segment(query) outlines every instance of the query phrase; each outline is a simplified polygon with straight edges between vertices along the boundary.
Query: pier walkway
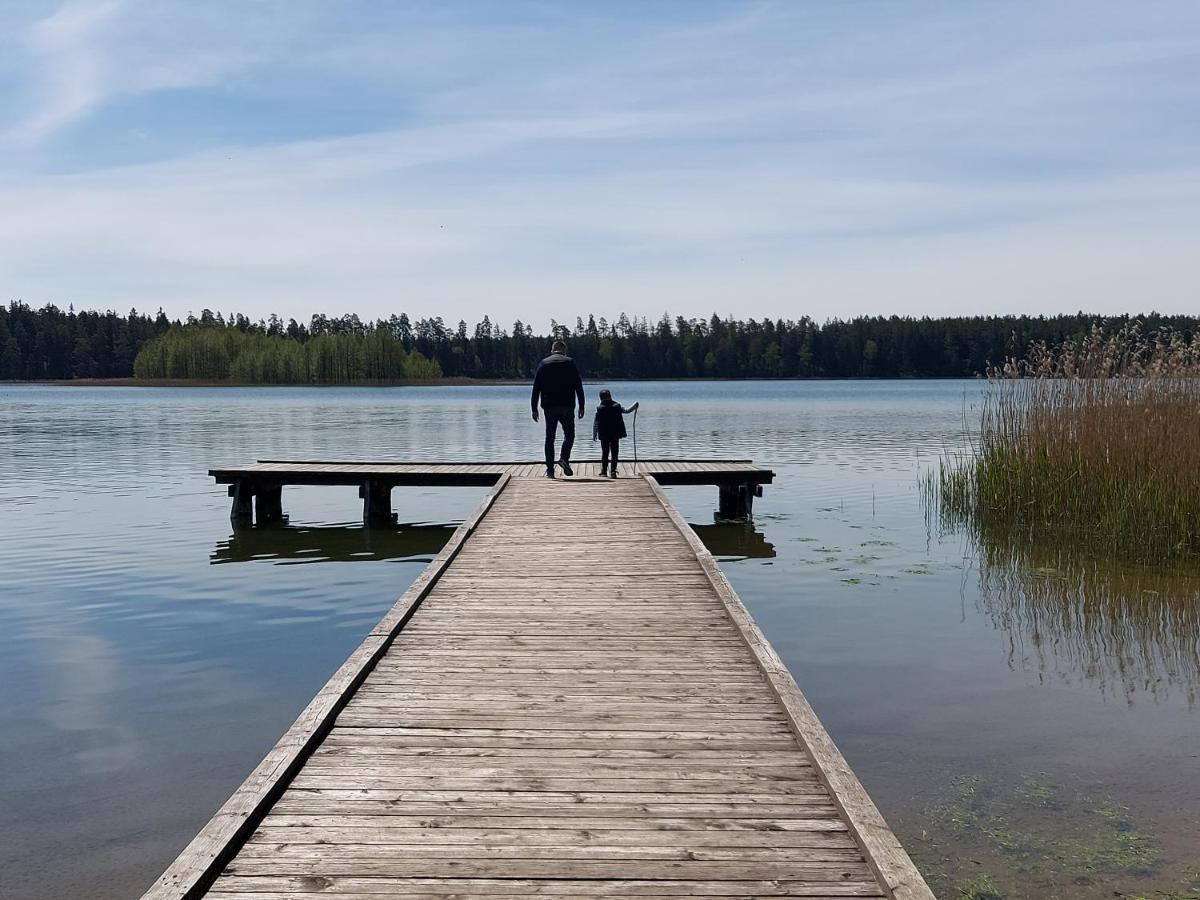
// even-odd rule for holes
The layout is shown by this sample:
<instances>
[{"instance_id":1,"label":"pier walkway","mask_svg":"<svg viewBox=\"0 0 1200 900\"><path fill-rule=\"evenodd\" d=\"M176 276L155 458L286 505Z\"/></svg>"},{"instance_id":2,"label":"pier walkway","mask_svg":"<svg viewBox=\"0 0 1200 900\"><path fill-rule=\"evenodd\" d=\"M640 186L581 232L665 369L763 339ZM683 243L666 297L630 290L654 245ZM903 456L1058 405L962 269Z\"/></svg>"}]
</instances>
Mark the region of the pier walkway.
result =
<instances>
[{"instance_id":1,"label":"pier walkway","mask_svg":"<svg viewBox=\"0 0 1200 900\"><path fill-rule=\"evenodd\" d=\"M432 563L316 697L258 768L145 895L146 900L281 900L304 897L380 898L769 897L887 897L928 900L933 896L708 552L651 478L554 480L506 472Z\"/></svg>"}]
</instances>

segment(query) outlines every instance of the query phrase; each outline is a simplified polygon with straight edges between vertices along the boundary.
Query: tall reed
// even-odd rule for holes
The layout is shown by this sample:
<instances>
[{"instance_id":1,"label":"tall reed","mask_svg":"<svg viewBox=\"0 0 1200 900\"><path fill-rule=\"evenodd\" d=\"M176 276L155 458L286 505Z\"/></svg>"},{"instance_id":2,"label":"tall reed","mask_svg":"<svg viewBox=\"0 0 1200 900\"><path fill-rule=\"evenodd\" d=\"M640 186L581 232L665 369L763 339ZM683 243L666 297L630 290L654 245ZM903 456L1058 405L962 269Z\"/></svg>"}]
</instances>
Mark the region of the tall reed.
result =
<instances>
[{"instance_id":1,"label":"tall reed","mask_svg":"<svg viewBox=\"0 0 1200 900\"><path fill-rule=\"evenodd\" d=\"M1189 339L1177 333L1142 334L1134 323L1113 334L1095 328L1085 338L1053 347L1037 344L1025 359L1008 361L991 370L979 428L967 452L944 459L936 478L942 519L964 524L984 538L990 536L1074 546L1142 562L1200 554L1200 334Z\"/></svg>"}]
</instances>

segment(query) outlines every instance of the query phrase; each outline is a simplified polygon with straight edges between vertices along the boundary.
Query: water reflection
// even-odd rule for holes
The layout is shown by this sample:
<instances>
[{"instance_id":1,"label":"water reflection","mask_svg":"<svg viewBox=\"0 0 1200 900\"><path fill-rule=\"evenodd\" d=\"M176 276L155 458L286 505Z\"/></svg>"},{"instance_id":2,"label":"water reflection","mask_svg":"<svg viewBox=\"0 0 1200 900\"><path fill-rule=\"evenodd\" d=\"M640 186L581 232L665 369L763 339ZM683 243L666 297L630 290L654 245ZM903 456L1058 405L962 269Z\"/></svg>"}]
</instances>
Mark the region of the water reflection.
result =
<instances>
[{"instance_id":1,"label":"water reflection","mask_svg":"<svg viewBox=\"0 0 1200 900\"><path fill-rule=\"evenodd\" d=\"M1053 679L1065 684L1085 679L1107 696L1121 697L1131 704L1140 696L1159 702L1173 692L1182 692L1190 707L1195 705L1200 675L1200 565L1137 566L1075 555L1062 550L989 536L980 546L980 607L998 627L1007 632L1009 666L1037 673L1040 680Z\"/></svg>"},{"instance_id":2,"label":"water reflection","mask_svg":"<svg viewBox=\"0 0 1200 900\"><path fill-rule=\"evenodd\" d=\"M394 528L366 528L359 524L315 527L299 527L293 526L236 528L226 541L219 541L209 558L211 564L272 560L280 564L297 564L336 561L379 561L419 557L430 558L439 552L454 532L456 525L404 525Z\"/></svg>"},{"instance_id":3,"label":"water reflection","mask_svg":"<svg viewBox=\"0 0 1200 900\"><path fill-rule=\"evenodd\" d=\"M692 525L693 529L701 539L706 547L714 556L724 560L743 558L774 558L776 554L774 545L766 541L765 535L754 528L753 523L717 523L704 525Z\"/></svg>"},{"instance_id":4,"label":"water reflection","mask_svg":"<svg viewBox=\"0 0 1200 900\"><path fill-rule=\"evenodd\" d=\"M235 528L228 538L217 543L209 558L211 565L257 561L274 561L280 564L297 564L336 561L379 561L400 559L431 558L441 550L455 530L455 524L407 524L394 528L366 527L356 524L327 526L288 526ZM775 547L750 523L723 523L692 526L710 552L720 559L775 558Z\"/></svg>"}]
</instances>

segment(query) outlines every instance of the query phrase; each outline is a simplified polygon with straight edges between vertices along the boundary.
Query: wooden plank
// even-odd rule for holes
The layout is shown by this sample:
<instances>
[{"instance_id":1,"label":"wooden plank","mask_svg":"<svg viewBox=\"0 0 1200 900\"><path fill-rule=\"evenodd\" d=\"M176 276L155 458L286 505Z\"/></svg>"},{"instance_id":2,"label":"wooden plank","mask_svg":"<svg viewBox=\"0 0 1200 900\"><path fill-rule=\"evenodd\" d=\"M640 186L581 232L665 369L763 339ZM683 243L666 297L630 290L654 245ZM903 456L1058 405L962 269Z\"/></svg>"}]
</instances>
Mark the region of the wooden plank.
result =
<instances>
[{"instance_id":1,"label":"wooden plank","mask_svg":"<svg viewBox=\"0 0 1200 900\"><path fill-rule=\"evenodd\" d=\"M625 686L632 690L645 685L648 680L705 686L710 690L719 690L722 684L735 679L754 684L757 673L749 667L671 667L664 663L629 666L622 671L615 671L598 664L571 668L568 663L554 668L536 662L509 666L502 671L490 666L471 665L465 662L457 666L449 666L443 671L451 682L470 685L493 677L497 683L508 680L525 683L534 678L553 680L557 684L588 683L603 683ZM407 664L390 664L385 671L400 679L420 676L428 667L411 659Z\"/></svg>"},{"instance_id":2,"label":"wooden plank","mask_svg":"<svg viewBox=\"0 0 1200 900\"><path fill-rule=\"evenodd\" d=\"M561 826L543 826L553 834L563 829L580 828L584 819L592 823L584 831L607 845L600 834L607 829L638 834L648 830L661 836L658 840L663 846L694 846L696 840L728 846L778 839L788 844L858 849L848 830L790 833L786 839L773 831L741 838L721 831L710 842L705 828L699 836L677 834L681 829L659 829L655 822L668 819L705 822L729 809L729 815L745 815L747 820L781 818L802 812L810 818L838 819L838 808L813 796L809 805L773 803L762 813L739 813L750 804L691 804L679 801L654 804L592 804L573 817L558 816ZM406 801L402 810L390 800L372 800L349 797L330 797L337 791L324 791L321 799L285 798L279 801L279 814L294 817L337 817L347 822L361 822L390 842L401 843L407 841L405 824L411 828L434 827L440 833L450 831L458 820L492 823L487 827L512 828L521 833L531 833L530 823L554 822L562 808L546 803L514 806L511 813L498 801L468 804L449 801ZM633 835L626 835L616 843L633 841ZM431 840L442 843L440 835ZM647 840L635 841L645 846Z\"/></svg>"},{"instance_id":3,"label":"wooden plank","mask_svg":"<svg viewBox=\"0 0 1200 900\"><path fill-rule=\"evenodd\" d=\"M348 858L336 852L325 858L313 854L296 857L271 856L260 858L238 856L226 869L227 875L304 874L326 877L361 876L419 878L484 877L546 879L616 879L628 877L631 866L624 860L479 860L468 850L458 859L415 859L383 852L372 858ZM697 860L682 861L643 861L636 868L642 878L666 879L684 876L701 879L742 881L760 877L765 866L759 861L712 862ZM867 865L844 862L832 864L787 861L772 864L769 869L778 877L837 884L853 882L874 883Z\"/></svg>"},{"instance_id":4,"label":"wooden plank","mask_svg":"<svg viewBox=\"0 0 1200 900\"><path fill-rule=\"evenodd\" d=\"M758 698L750 699L742 698L719 704L704 700L696 694L680 698L628 700L628 695L608 698L593 695L580 698L579 702L568 700L562 696L509 698L499 697L456 696L452 694L414 698L410 693L393 693L382 689L367 693L359 691L352 702L374 707L394 707L418 712L441 710L459 711L465 708L493 715L529 714L533 716L546 715L576 715L575 709L587 714L594 712L603 715L638 715L650 712L661 713L666 705L683 717L704 716L711 710L716 718L759 718L779 711L778 706Z\"/></svg>"},{"instance_id":5,"label":"wooden plank","mask_svg":"<svg viewBox=\"0 0 1200 900\"><path fill-rule=\"evenodd\" d=\"M566 732L584 730L583 726L601 727L616 738L675 733L679 730L699 732L700 727L722 729L748 737L784 733L787 729L786 719L770 720L728 719L717 722L703 719L683 718L672 720L665 713L659 718L598 716L592 720L583 715L573 719L538 717L478 717L470 713L456 714L445 713L390 715L376 707L343 712L337 722L342 727L375 727L382 721L392 722L398 727L450 730L489 728L508 731L524 730L529 731Z\"/></svg>"},{"instance_id":6,"label":"wooden plank","mask_svg":"<svg viewBox=\"0 0 1200 900\"><path fill-rule=\"evenodd\" d=\"M618 674L607 668L608 663L583 664L571 670L570 661L558 663L530 658L499 668L490 660L482 667L478 664L472 666L468 660L457 666L448 666L446 672L473 676L476 682L481 678L519 676L523 682L533 678L550 678L595 677L629 685L631 690L647 681L677 678L681 681L704 682L716 689L728 678L739 678L752 681L756 673L752 669L741 666L688 666L681 663L672 666L667 663L644 663L627 665L623 672L629 676L622 682L614 676ZM414 657L405 665L390 665L383 671L402 679L409 674L426 670L431 658Z\"/></svg>"},{"instance_id":7,"label":"wooden plank","mask_svg":"<svg viewBox=\"0 0 1200 900\"><path fill-rule=\"evenodd\" d=\"M793 861L858 864L861 858L859 851L851 844L852 849L785 845L762 847L734 843L730 846L660 846L641 844L635 846L590 844L581 846L563 842L533 846L518 841L515 845L476 844L470 848L470 857L480 860L524 859L529 860L676 860L780 862ZM272 845L250 842L239 853L240 858L296 857L372 857L395 854L411 859L459 859L467 853L462 844L440 844L436 842L437 834L417 837L411 843L287 843L283 837L271 834Z\"/></svg>"},{"instance_id":8,"label":"wooden plank","mask_svg":"<svg viewBox=\"0 0 1200 900\"><path fill-rule=\"evenodd\" d=\"M475 655L477 659L490 655L512 658L524 655L539 659L551 659L562 654L569 660L572 654L602 654L608 659L636 659L639 655L661 660L664 656L681 655L686 659L743 660L739 645L723 637L713 637L706 641L692 641L685 637L635 637L604 640L597 638L582 644L570 637L525 637L511 638L500 635L456 635L407 642L403 649L412 654L424 653L449 658L454 654Z\"/></svg>"},{"instance_id":9,"label":"wooden plank","mask_svg":"<svg viewBox=\"0 0 1200 900\"><path fill-rule=\"evenodd\" d=\"M761 723L777 724L786 720L776 707L767 706L740 713L735 711L738 707L727 707L708 716L702 707L689 707L676 710L673 715L660 704L647 704L640 707L588 704L587 708L574 712L569 709L562 710L543 704L483 704L472 702L465 705L435 701L423 706L415 706L405 699L390 700L386 697L376 695L368 699L353 699L343 712L347 717L373 715L385 717L394 722L443 722L467 720L484 725L492 722L519 723L526 719L526 727L551 727L576 723L597 722L612 725L630 723L679 726L694 720L736 723L736 727L750 729Z\"/></svg>"},{"instance_id":10,"label":"wooden plank","mask_svg":"<svg viewBox=\"0 0 1200 900\"><path fill-rule=\"evenodd\" d=\"M634 685L608 686L590 692L579 690L569 693L548 691L539 694L532 691L513 690L503 693L493 691L484 682L471 686L470 697L464 697L463 685L453 685L448 688L440 685L381 685L358 691L358 696L386 703L421 702L431 704L460 706L464 704L484 705L526 702L542 705L577 706L594 703L613 705L625 701ZM761 688L752 685L713 701L718 710L739 708L748 703L757 703L761 697ZM694 702L697 686L690 689L681 688L672 692L660 692L642 699L648 704L673 704Z\"/></svg>"},{"instance_id":11,"label":"wooden plank","mask_svg":"<svg viewBox=\"0 0 1200 900\"><path fill-rule=\"evenodd\" d=\"M421 787L441 791L468 791L494 788L518 791L535 791L539 789L558 792L569 791L581 782L578 777L550 778L471 778L365 775L350 773L345 775L325 774L312 774L302 771L293 782L297 788L343 788L411 790ZM669 793L684 796L699 792L734 793L743 789L768 786L766 780L746 778L693 782L678 780L657 781L652 779L591 778L586 781L590 789L603 792L640 792ZM772 792L782 795L811 793L811 786L802 782L776 781L769 784ZM845 824L840 819L824 822L824 830L845 830Z\"/></svg>"},{"instance_id":12,"label":"wooden plank","mask_svg":"<svg viewBox=\"0 0 1200 900\"><path fill-rule=\"evenodd\" d=\"M632 761L670 762L674 766L706 766L735 763L743 767L755 767L796 764L798 757L794 751L758 752L719 750L673 750L651 749L626 750L608 749L586 749L551 752L535 748L521 747L503 749L463 748L452 749L400 744L388 747L349 744L333 745L326 742L310 758L310 764L323 759L351 759L355 758L419 760L423 762L453 761L468 765L477 765L484 761L515 761L540 766L561 764L565 761L595 760L620 761L627 765L633 765Z\"/></svg>"},{"instance_id":13,"label":"wooden plank","mask_svg":"<svg viewBox=\"0 0 1200 900\"><path fill-rule=\"evenodd\" d=\"M460 805L510 802L515 809L526 805L554 807L556 815L581 821L598 815L601 808L625 805L646 805L662 807L666 818L686 818L675 810L691 808L702 818L725 818L724 807L731 805L739 807L751 806L755 812L742 812L735 818L785 818L793 813L767 815L764 811L774 807L782 807L794 811L798 805L805 807L815 802L830 802L823 784L812 784L807 792L798 791L793 795L783 797L766 790L745 791L734 794L718 793L694 793L686 795L649 791L603 792L507 791L495 789L476 791L400 790L392 789L294 788L279 800L280 804L289 799L334 798L340 801L357 800L374 800L388 803L394 816L418 816L433 824L455 817ZM428 818L416 810L408 810L409 803L446 803L438 815ZM339 815L346 815L353 811L348 807Z\"/></svg>"},{"instance_id":14,"label":"wooden plank","mask_svg":"<svg viewBox=\"0 0 1200 900\"><path fill-rule=\"evenodd\" d=\"M634 765L627 761L599 762L595 760L536 761L521 765L501 760L437 760L376 755L368 759L357 757L336 757L310 758L303 771L318 776L338 777L350 773L389 778L424 777L430 778L511 779L537 779L543 782L553 779L570 778L581 781L607 778L633 781L673 779L690 782L710 781L737 782L791 782L813 777L811 766L797 764L770 766L745 766L735 761L724 766L702 765L681 766L668 763L650 764L643 761Z\"/></svg>"},{"instance_id":15,"label":"wooden plank","mask_svg":"<svg viewBox=\"0 0 1200 900\"><path fill-rule=\"evenodd\" d=\"M340 876L318 877L293 875L282 878L271 876L246 876L223 878L218 889L209 895L217 900L245 900L247 894L253 894L253 900L287 900L302 895L351 896L357 898L408 897L448 900L476 897L515 899L530 896L563 898L586 897L737 897L741 898L786 897L828 898L883 896L877 886L864 882L844 884L814 883L796 879L763 880L753 877L735 882L661 878L649 879L642 878L577 880L569 879L539 880L508 878L447 878L431 879L380 876L372 877Z\"/></svg>"},{"instance_id":16,"label":"wooden plank","mask_svg":"<svg viewBox=\"0 0 1200 900\"><path fill-rule=\"evenodd\" d=\"M436 843L472 843L515 846L610 845L677 846L685 839L688 846L826 846L853 847L843 823L836 822L836 808L829 806L829 815L821 817L730 820L714 818L693 818L649 820L644 816L597 818L544 815L532 817L470 816L437 818L434 826L418 816L403 822L394 817L378 821L370 817L337 815L279 815L254 832L252 840L261 843L411 843L427 840Z\"/></svg>"},{"instance_id":17,"label":"wooden plank","mask_svg":"<svg viewBox=\"0 0 1200 900\"><path fill-rule=\"evenodd\" d=\"M751 734L739 728L723 730L710 724L707 729L637 729L617 730L594 723L592 728L534 728L403 726L380 724L378 718L372 718L357 726L343 722L338 722L338 728L344 735L348 730L390 739L398 736L457 743L442 745L469 746L494 746L519 741L523 745L550 748L557 746L597 746L646 748L660 744L666 746L780 747L794 745L795 741L791 727L781 726Z\"/></svg>"}]
</instances>

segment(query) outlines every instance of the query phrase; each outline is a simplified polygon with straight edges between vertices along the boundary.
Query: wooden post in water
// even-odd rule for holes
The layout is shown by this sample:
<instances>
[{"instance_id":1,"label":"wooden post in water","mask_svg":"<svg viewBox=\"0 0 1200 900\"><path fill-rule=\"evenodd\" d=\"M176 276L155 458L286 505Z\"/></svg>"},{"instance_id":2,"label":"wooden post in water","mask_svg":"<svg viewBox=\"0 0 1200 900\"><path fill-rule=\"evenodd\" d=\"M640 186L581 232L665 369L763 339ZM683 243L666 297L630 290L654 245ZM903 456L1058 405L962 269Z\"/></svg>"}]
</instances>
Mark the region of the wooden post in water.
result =
<instances>
[{"instance_id":1,"label":"wooden post in water","mask_svg":"<svg viewBox=\"0 0 1200 900\"><path fill-rule=\"evenodd\" d=\"M761 496L761 486L748 482L724 482L719 485L719 504L717 518L723 521L750 521L753 516L753 501L755 496Z\"/></svg>"},{"instance_id":2,"label":"wooden post in water","mask_svg":"<svg viewBox=\"0 0 1200 900\"><path fill-rule=\"evenodd\" d=\"M359 493L363 500L363 517L364 523L369 525L390 524L394 521L394 515L391 508L391 492L392 486L390 482L377 479L366 479L360 487Z\"/></svg>"},{"instance_id":3,"label":"wooden post in water","mask_svg":"<svg viewBox=\"0 0 1200 900\"><path fill-rule=\"evenodd\" d=\"M277 483L269 484L260 483L256 487L254 494L255 498L255 514L256 522L260 525L283 521L283 515L281 498L282 492L282 485Z\"/></svg>"},{"instance_id":4,"label":"wooden post in water","mask_svg":"<svg viewBox=\"0 0 1200 900\"><path fill-rule=\"evenodd\" d=\"M230 517L236 523L246 525L251 524L253 520L253 507L252 503L253 491L250 479L238 479L228 486L228 495L233 498Z\"/></svg>"}]
</instances>

